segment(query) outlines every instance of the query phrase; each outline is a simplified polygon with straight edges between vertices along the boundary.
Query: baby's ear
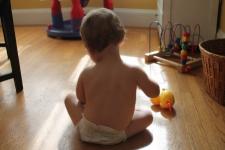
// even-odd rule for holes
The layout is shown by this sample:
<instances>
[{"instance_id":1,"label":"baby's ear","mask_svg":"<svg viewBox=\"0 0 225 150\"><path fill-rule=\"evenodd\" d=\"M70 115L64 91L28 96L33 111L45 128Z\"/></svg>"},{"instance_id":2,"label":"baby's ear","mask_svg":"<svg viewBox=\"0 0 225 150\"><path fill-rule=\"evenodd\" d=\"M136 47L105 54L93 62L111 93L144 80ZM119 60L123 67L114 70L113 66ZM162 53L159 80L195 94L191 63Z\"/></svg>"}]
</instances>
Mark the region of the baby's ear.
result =
<instances>
[{"instance_id":1,"label":"baby's ear","mask_svg":"<svg viewBox=\"0 0 225 150\"><path fill-rule=\"evenodd\" d=\"M83 41L85 47L89 52L90 50L90 49L85 41L84 43Z\"/></svg>"},{"instance_id":2,"label":"baby's ear","mask_svg":"<svg viewBox=\"0 0 225 150\"><path fill-rule=\"evenodd\" d=\"M85 44L85 47L89 55L95 55L96 51L95 53L95 50L89 47L87 47L89 46Z\"/></svg>"},{"instance_id":3,"label":"baby's ear","mask_svg":"<svg viewBox=\"0 0 225 150\"><path fill-rule=\"evenodd\" d=\"M121 46L124 44L124 39L122 39L119 43L118 45Z\"/></svg>"},{"instance_id":4,"label":"baby's ear","mask_svg":"<svg viewBox=\"0 0 225 150\"><path fill-rule=\"evenodd\" d=\"M121 38L119 42L119 45L122 45L124 42L126 38L126 34L124 34Z\"/></svg>"},{"instance_id":5,"label":"baby's ear","mask_svg":"<svg viewBox=\"0 0 225 150\"><path fill-rule=\"evenodd\" d=\"M98 60L98 56L97 52L93 51L95 50L89 50L88 48L88 51L89 55L92 60L92 61L97 62Z\"/></svg>"}]
</instances>

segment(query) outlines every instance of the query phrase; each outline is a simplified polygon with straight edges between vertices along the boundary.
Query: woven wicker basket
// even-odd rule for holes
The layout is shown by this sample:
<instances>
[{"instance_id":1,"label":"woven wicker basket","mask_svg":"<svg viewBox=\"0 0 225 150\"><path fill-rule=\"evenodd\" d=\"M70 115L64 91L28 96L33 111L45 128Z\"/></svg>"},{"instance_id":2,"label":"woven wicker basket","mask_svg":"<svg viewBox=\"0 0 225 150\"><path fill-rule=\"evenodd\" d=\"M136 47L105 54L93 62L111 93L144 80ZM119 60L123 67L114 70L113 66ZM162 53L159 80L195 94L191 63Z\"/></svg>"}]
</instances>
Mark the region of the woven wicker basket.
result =
<instances>
[{"instance_id":1,"label":"woven wicker basket","mask_svg":"<svg viewBox=\"0 0 225 150\"><path fill-rule=\"evenodd\" d=\"M206 90L211 97L216 101L221 104L225 106L225 39L217 39L215 40L211 40L200 43L199 45L201 52L202 61L203 67L204 78L206 86Z\"/></svg>"}]
</instances>

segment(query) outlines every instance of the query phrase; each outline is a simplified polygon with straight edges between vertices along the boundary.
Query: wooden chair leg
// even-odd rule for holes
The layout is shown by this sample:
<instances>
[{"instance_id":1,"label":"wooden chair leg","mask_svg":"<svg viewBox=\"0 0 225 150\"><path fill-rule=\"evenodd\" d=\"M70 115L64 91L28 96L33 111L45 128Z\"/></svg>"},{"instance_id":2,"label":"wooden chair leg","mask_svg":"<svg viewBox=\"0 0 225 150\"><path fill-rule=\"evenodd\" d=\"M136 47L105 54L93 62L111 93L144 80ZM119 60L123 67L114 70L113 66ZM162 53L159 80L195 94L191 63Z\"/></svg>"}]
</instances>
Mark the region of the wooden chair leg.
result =
<instances>
[{"instance_id":1,"label":"wooden chair leg","mask_svg":"<svg viewBox=\"0 0 225 150\"><path fill-rule=\"evenodd\" d=\"M13 76L16 89L16 92L19 92L23 90L23 86L21 74L18 53L16 41L14 27L12 14L10 1L6 0L8 1L2 2L5 3L4 7L1 9L5 9L1 11L3 11L4 15L1 16L2 26L6 44L7 53L11 63L12 73Z\"/></svg>"}]
</instances>

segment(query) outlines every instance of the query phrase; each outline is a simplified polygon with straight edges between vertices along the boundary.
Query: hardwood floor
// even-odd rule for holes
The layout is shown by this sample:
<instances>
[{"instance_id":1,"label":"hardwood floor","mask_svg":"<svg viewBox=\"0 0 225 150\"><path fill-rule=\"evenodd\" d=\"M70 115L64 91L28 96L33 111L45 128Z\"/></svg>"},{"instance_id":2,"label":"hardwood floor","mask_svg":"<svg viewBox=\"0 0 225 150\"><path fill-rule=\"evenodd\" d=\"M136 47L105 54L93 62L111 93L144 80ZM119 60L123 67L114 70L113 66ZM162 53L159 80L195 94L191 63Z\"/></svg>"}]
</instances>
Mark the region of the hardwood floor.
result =
<instances>
[{"instance_id":1,"label":"hardwood floor","mask_svg":"<svg viewBox=\"0 0 225 150\"><path fill-rule=\"evenodd\" d=\"M46 36L46 27L42 26L36 26L32 27L16 27L16 33L24 88L23 92L16 95L13 79L0 83L0 149L3 150L33 150L40 149L53 150L57 149L62 150L88 150L111 149L120 150L132 149L183 150L225 150L225 107L218 104L214 101L206 94L202 77L201 69L194 70L191 74L180 74L173 68L155 63L147 66L143 61L144 53L148 51L148 30L139 28L128 28L127 32L127 36L121 49L121 53L125 62L142 67L150 76L160 84L161 88L168 88L173 91L176 100L173 112L167 112L151 105L147 98L142 92L138 90L137 99L137 107L151 110L154 118L152 125L144 132L128 140L124 143L113 146L100 146L80 142L75 128L70 120L63 103L65 95L68 91L73 91L75 87L76 78L81 69L90 64L90 62L83 45L80 40L63 40L50 38ZM0 68L0 73L3 73L10 69L8 63L4 63ZM157 47L157 41L154 37L153 47ZM0 42L2 37L0 33Z\"/></svg>"}]
</instances>

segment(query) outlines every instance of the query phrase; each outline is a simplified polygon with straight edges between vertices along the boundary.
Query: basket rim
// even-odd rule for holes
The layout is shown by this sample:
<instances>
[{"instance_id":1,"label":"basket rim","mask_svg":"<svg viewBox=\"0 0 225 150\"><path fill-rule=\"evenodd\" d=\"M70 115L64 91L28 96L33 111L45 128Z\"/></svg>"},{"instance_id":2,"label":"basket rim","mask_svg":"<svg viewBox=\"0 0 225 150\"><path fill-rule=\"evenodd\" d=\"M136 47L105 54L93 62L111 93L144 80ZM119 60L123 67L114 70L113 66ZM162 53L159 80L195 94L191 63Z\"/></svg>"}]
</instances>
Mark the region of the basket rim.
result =
<instances>
[{"instance_id":1,"label":"basket rim","mask_svg":"<svg viewBox=\"0 0 225 150\"><path fill-rule=\"evenodd\" d=\"M209 41L222 40L220 39L216 39L214 40L207 40L199 43L200 51L203 51L209 55L212 55L220 58L225 59L225 56L217 54L210 52L203 47L202 44Z\"/></svg>"}]
</instances>

